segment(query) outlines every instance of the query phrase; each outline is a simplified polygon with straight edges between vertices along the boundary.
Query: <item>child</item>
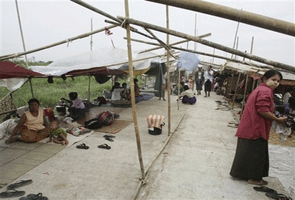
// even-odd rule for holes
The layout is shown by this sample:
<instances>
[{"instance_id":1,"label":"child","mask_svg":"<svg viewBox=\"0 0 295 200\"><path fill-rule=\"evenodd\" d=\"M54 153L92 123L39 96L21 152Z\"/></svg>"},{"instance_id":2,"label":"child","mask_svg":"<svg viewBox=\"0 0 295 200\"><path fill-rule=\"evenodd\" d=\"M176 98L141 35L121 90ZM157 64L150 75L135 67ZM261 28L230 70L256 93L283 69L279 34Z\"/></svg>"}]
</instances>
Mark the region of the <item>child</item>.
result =
<instances>
[{"instance_id":1,"label":"child","mask_svg":"<svg viewBox=\"0 0 295 200\"><path fill-rule=\"evenodd\" d=\"M67 135L66 131L59 127L59 123L58 120L55 120L51 122L50 127L49 135L50 139L48 142L51 142L53 139L53 142L64 145L66 145L68 144Z\"/></svg>"}]
</instances>

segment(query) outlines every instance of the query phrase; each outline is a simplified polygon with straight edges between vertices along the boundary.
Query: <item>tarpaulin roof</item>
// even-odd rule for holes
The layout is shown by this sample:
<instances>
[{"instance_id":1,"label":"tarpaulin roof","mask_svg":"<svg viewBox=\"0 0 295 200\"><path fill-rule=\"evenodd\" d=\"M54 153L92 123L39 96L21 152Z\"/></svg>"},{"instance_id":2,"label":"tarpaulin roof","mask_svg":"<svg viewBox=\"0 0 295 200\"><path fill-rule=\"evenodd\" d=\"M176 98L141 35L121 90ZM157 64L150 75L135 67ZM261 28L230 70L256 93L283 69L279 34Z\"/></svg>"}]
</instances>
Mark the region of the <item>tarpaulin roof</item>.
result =
<instances>
[{"instance_id":1,"label":"tarpaulin roof","mask_svg":"<svg viewBox=\"0 0 295 200\"><path fill-rule=\"evenodd\" d=\"M20 78L37 77L44 76L43 74L36 72L30 70L23 67L17 65L11 62L7 61L1 61L0 64L0 79L16 78Z\"/></svg>"},{"instance_id":2,"label":"tarpaulin roof","mask_svg":"<svg viewBox=\"0 0 295 200\"><path fill-rule=\"evenodd\" d=\"M101 48L96 50L85 52L81 54L70 57L64 58L60 60L54 62L47 66L31 66L34 71L43 73L49 76L60 76L64 74L71 75L84 75L88 74L95 75L103 74L108 75L128 73L128 69L127 69L122 66L128 62L128 54L127 50L116 48ZM135 71L138 70L149 69L151 61L156 61L160 58L156 58L157 54L152 53L148 53L140 54L132 53L133 60L140 59L144 59L140 61L134 61L133 66Z\"/></svg>"}]
</instances>

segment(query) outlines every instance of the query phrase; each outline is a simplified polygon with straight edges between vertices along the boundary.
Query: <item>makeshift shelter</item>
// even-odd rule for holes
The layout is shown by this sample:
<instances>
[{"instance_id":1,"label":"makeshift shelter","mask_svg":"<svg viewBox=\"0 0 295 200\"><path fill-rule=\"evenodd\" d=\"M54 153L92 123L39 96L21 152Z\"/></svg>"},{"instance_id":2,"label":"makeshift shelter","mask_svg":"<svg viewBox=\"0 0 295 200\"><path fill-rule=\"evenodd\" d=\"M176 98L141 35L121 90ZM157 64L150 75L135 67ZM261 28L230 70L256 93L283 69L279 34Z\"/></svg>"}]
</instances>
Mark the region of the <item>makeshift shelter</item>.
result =
<instances>
[{"instance_id":1,"label":"makeshift shelter","mask_svg":"<svg viewBox=\"0 0 295 200\"><path fill-rule=\"evenodd\" d=\"M61 59L54 62L47 66L31 66L34 71L43 73L49 76L53 76L70 75L74 76L85 75L111 75L128 74L128 68L124 68L126 67L128 62L127 51L122 49L116 48L101 48L96 50L85 52L81 54ZM157 61L157 54L151 53L139 54L133 53L135 58L134 60L138 60L140 61L133 62L134 70L140 73L147 71L149 69L151 61Z\"/></svg>"}]
</instances>

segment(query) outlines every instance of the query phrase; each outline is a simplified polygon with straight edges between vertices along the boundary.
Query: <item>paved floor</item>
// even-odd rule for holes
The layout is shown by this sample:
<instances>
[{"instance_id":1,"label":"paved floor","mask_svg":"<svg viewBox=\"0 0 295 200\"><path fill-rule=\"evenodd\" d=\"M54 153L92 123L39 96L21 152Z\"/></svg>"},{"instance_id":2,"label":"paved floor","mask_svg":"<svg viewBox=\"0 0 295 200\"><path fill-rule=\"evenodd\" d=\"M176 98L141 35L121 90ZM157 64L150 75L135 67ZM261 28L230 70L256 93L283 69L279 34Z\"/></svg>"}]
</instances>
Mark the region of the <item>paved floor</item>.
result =
<instances>
[{"instance_id":1,"label":"paved floor","mask_svg":"<svg viewBox=\"0 0 295 200\"><path fill-rule=\"evenodd\" d=\"M234 120L231 112L227 110L216 110L217 106L216 101L224 101L223 97L214 94L209 98L198 96L198 102L194 105L187 105L179 104L179 111L175 96L171 96L171 109L172 113L171 130L175 130L184 114L185 116L167 146L150 169L146 182L139 192L138 199L268 199L265 194L254 191L252 186L243 181L233 179L228 175L236 147L235 129L227 126L229 121ZM133 123L115 135L114 142L106 141L103 137L104 133L95 133L79 142L85 143L91 147L87 150L78 149L73 146L63 149L53 156L27 172L14 181L32 179L34 183L18 189L24 191L28 194L32 193L36 194L40 192L50 199L62 200L118 199L134 199L140 182L141 172L139 165L136 138ZM146 120L147 114L160 114L166 117L165 121L167 126L167 103L154 98L148 101L137 103L137 110L138 126L140 134L142 157L145 169L151 163L168 138L167 127L165 126L161 135L155 136L148 134ZM286 194L285 188L277 177L272 176L267 178L270 187ZM128 108L120 113L120 119L132 119L132 110ZM104 142L111 146L110 150L96 148ZM15 173L18 169L12 169L8 173ZM43 147L36 144L34 148ZM4 186L0 191L6 191Z\"/></svg>"}]
</instances>

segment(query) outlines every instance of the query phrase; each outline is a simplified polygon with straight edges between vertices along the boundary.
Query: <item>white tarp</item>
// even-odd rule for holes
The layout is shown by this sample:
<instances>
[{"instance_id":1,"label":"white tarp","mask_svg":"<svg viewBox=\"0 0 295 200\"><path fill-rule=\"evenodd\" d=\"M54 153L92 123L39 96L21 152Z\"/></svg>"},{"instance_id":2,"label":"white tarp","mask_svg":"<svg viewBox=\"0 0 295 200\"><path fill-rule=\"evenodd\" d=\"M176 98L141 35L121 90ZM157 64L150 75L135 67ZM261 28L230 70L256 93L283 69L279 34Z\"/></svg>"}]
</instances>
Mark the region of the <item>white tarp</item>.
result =
<instances>
[{"instance_id":1,"label":"white tarp","mask_svg":"<svg viewBox=\"0 0 295 200\"><path fill-rule=\"evenodd\" d=\"M27 78L11 78L9 79L0 79L0 87L5 87L11 92L12 92L20 88L27 80Z\"/></svg>"},{"instance_id":2,"label":"white tarp","mask_svg":"<svg viewBox=\"0 0 295 200\"><path fill-rule=\"evenodd\" d=\"M32 66L32 70L36 72L42 73L46 75L55 76L59 76L74 70L79 70L103 67L107 67L111 70L118 69L128 62L128 54L127 50L116 48L103 48L91 51L90 51L77 55L70 57L65 58L54 62L47 66ZM132 53L133 60L146 58L150 58L143 61L134 62L134 69L139 70L150 67L150 61L158 62L158 58L151 58L151 56L157 56L157 54L152 53L148 53L140 54Z\"/></svg>"}]
</instances>

